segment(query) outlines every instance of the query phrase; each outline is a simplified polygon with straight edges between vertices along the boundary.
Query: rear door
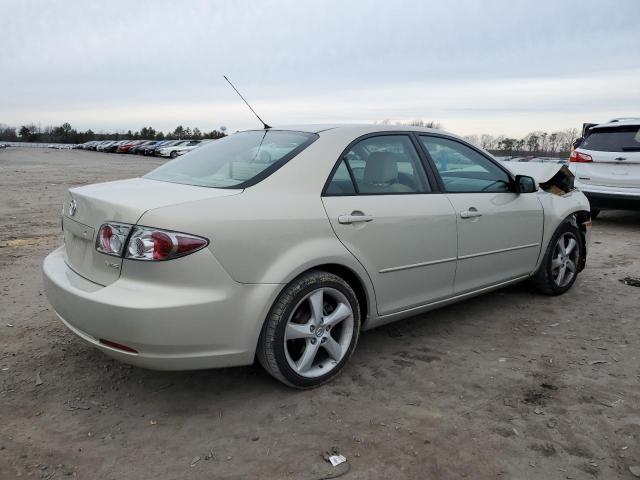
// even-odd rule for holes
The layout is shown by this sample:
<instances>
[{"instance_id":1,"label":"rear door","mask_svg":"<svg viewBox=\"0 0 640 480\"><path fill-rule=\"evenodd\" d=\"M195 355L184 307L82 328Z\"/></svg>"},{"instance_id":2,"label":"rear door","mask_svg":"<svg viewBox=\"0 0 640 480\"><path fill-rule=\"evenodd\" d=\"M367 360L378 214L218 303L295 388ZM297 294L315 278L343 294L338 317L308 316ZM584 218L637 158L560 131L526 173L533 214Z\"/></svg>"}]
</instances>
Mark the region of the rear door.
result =
<instances>
[{"instance_id":1,"label":"rear door","mask_svg":"<svg viewBox=\"0 0 640 480\"><path fill-rule=\"evenodd\" d=\"M623 125L611 127L595 127L577 150L592 157L592 162L571 163L579 182L584 185L588 185L625 188L630 187L640 188L640 125Z\"/></svg>"},{"instance_id":2,"label":"rear door","mask_svg":"<svg viewBox=\"0 0 640 480\"><path fill-rule=\"evenodd\" d=\"M384 315L424 304L452 295L456 263L457 238L455 213L446 195L436 192L432 174L428 176L411 135L393 133L367 136L349 147L328 182L322 200L334 231L340 240L367 270L375 289L378 313Z\"/></svg>"},{"instance_id":3,"label":"rear door","mask_svg":"<svg viewBox=\"0 0 640 480\"><path fill-rule=\"evenodd\" d=\"M483 288L529 274L534 270L540 253L543 230L543 208L535 193L521 194L513 192L509 174L495 162L469 146L454 139L433 135L419 135L420 141L431 158L441 181L441 186L456 211L458 224L458 262L454 290L458 294Z\"/></svg>"}]
</instances>

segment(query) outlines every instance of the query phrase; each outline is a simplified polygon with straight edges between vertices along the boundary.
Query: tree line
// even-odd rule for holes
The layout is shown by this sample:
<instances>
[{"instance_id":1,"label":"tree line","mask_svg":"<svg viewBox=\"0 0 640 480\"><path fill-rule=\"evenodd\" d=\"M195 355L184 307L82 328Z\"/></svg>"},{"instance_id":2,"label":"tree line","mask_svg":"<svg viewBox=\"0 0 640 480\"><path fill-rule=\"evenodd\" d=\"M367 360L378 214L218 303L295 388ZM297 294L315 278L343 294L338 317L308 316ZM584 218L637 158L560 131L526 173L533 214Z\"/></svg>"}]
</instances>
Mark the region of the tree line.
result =
<instances>
[{"instance_id":1,"label":"tree line","mask_svg":"<svg viewBox=\"0 0 640 480\"><path fill-rule=\"evenodd\" d=\"M79 131L75 129L68 122L58 126L49 126L43 128L34 124L22 125L19 129L0 123L0 141L19 141L45 143L82 143L92 140L149 139L161 140L166 139L216 139L225 136L224 132L215 129L209 132L203 132L198 128L194 128L179 126L172 131L166 133L151 127L144 127L137 131L118 132L112 133L94 132L90 129L85 131ZM496 155L511 156L565 156L569 155L573 141L580 135L577 127L553 132L537 131L531 132L521 138L517 138L500 135L496 136L487 134L477 135L468 135L464 137L467 141ZM442 125L435 121L414 120L408 123L396 122L397 125L406 125L442 129ZM391 124L389 118L375 123L383 125Z\"/></svg>"},{"instance_id":2,"label":"tree line","mask_svg":"<svg viewBox=\"0 0 640 480\"><path fill-rule=\"evenodd\" d=\"M0 124L0 141L16 141L43 143L67 143L78 144L93 140L114 140L129 139L133 140L140 139L156 140L173 139L217 139L225 136L224 132L215 129L209 132L204 132L197 128L184 127L180 125L170 132L165 132L149 127L144 127L137 131L117 132L113 133L95 132L90 129L83 131L76 130L70 124L66 122L59 126L49 126L44 128L34 124L23 125L19 128Z\"/></svg>"},{"instance_id":3,"label":"tree line","mask_svg":"<svg viewBox=\"0 0 640 480\"><path fill-rule=\"evenodd\" d=\"M558 131L551 132L539 131L533 131L520 138L507 137L502 135L496 136L486 134L478 135L468 135L464 137L467 141L488 151L495 155L506 156L526 156L530 155L539 156L569 156L573 142L580 136L579 130L574 128Z\"/></svg>"},{"instance_id":4,"label":"tree line","mask_svg":"<svg viewBox=\"0 0 640 480\"><path fill-rule=\"evenodd\" d=\"M495 136L487 134L463 136L463 138L474 145L489 151L494 155L503 156L566 156L570 155L572 143L581 135L577 128L572 128L552 132L534 131L520 138L509 137L502 135ZM404 125L440 129L444 128L438 121L413 120L408 122L395 122L395 125ZM389 125L393 123L388 119L374 123L382 125Z\"/></svg>"}]
</instances>

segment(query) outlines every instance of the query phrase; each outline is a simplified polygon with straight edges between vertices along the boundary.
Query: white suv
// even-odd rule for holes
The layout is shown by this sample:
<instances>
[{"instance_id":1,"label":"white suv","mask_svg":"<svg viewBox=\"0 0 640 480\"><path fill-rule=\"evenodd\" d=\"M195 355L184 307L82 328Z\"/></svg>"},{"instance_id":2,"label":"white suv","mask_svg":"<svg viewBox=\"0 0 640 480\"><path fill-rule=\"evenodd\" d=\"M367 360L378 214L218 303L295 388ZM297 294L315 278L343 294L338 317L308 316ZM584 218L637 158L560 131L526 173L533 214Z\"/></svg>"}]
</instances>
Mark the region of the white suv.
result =
<instances>
[{"instance_id":1,"label":"white suv","mask_svg":"<svg viewBox=\"0 0 640 480\"><path fill-rule=\"evenodd\" d=\"M576 186L590 199L592 214L597 215L601 209L640 209L640 118L621 118L591 127L586 137L579 147L572 152L570 159L570 167L576 178Z\"/></svg>"}]
</instances>

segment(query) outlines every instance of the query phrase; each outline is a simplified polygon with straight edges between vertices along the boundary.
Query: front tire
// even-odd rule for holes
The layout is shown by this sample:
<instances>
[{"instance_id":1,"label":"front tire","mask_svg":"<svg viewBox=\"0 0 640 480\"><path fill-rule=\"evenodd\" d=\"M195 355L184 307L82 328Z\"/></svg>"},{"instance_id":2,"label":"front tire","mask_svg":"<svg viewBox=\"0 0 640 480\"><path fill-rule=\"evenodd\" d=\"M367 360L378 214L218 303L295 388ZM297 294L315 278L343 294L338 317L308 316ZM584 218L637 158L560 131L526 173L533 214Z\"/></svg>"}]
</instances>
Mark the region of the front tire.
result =
<instances>
[{"instance_id":1,"label":"front tire","mask_svg":"<svg viewBox=\"0 0 640 480\"><path fill-rule=\"evenodd\" d=\"M532 284L539 292L549 295L561 295L570 289L576 281L584 253L582 238L579 229L570 223L564 223L557 228L548 246L544 257L539 269L532 278Z\"/></svg>"},{"instance_id":2,"label":"front tire","mask_svg":"<svg viewBox=\"0 0 640 480\"><path fill-rule=\"evenodd\" d=\"M328 272L318 271L310 271L293 280L282 292L271 309L263 327L258 344L257 357L264 368L275 378L292 387L302 389L314 388L331 380L339 374L355 350L360 330L360 310L357 298L351 286L341 278Z\"/></svg>"},{"instance_id":3,"label":"front tire","mask_svg":"<svg viewBox=\"0 0 640 480\"><path fill-rule=\"evenodd\" d=\"M175 151L171 151L170 154L170 158L175 159L177 156L177 152Z\"/></svg>"}]
</instances>

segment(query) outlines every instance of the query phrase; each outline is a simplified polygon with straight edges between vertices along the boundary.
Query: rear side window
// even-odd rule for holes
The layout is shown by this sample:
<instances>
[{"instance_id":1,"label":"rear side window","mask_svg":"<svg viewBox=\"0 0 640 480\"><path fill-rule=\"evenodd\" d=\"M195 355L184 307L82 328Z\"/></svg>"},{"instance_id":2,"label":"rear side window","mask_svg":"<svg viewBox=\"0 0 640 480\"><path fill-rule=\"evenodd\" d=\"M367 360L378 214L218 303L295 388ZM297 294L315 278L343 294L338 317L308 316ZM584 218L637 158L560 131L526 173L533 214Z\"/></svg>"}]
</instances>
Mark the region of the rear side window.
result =
<instances>
[{"instance_id":1,"label":"rear side window","mask_svg":"<svg viewBox=\"0 0 640 480\"><path fill-rule=\"evenodd\" d=\"M317 139L318 135L304 132L269 130L241 132L207 143L168 163L147 174L144 178L197 186L221 188L242 188L255 184L275 171Z\"/></svg>"},{"instance_id":2,"label":"rear side window","mask_svg":"<svg viewBox=\"0 0 640 480\"><path fill-rule=\"evenodd\" d=\"M348 170L345 161L341 161L332 178L326 190L326 194L335 196L344 195L354 195L356 192Z\"/></svg>"},{"instance_id":3,"label":"rear side window","mask_svg":"<svg viewBox=\"0 0 640 480\"><path fill-rule=\"evenodd\" d=\"M636 126L621 126L610 128L599 128L592 130L580 146L581 149L608 152L640 151L640 127Z\"/></svg>"},{"instance_id":4,"label":"rear side window","mask_svg":"<svg viewBox=\"0 0 640 480\"><path fill-rule=\"evenodd\" d=\"M355 144L344 156L325 191L326 195L340 195L363 194L370 195L420 193L430 192L430 188L420 159L408 135L381 135L366 138ZM356 182L353 186L352 178Z\"/></svg>"}]
</instances>

